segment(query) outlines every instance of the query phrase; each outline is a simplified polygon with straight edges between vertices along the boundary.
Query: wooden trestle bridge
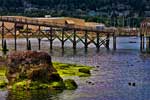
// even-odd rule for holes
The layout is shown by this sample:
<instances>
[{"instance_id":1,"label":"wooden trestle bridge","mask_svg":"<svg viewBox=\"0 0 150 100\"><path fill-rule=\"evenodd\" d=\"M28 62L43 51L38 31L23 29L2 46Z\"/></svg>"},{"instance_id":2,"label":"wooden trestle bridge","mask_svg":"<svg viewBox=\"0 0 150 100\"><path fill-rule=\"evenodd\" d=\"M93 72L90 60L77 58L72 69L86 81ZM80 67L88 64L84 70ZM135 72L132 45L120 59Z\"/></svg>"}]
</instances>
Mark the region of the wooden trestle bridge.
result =
<instances>
[{"instance_id":1,"label":"wooden trestle bridge","mask_svg":"<svg viewBox=\"0 0 150 100\"><path fill-rule=\"evenodd\" d=\"M109 45L110 37L113 37L113 48L115 51L116 47L116 36L117 38L116 31L114 30L99 30L95 28L91 27L76 25L69 25L51 22L39 20L34 18L22 17L5 16L1 16L0 19L0 24L1 22L0 29L2 44L2 49L3 47L5 38L6 38L8 34L12 36L14 39L14 49L17 50L17 38L23 37L21 38L26 38L26 46L29 47L30 38L37 38L38 44L38 48L40 51L41 47L41 41L43 38L47 38L49 42L50 46L50 49L52 49L54 40L57 39L60 41L62 49L64 49L65 42L67 41L71 41L73 48L73 50L76 50L77 44L81 41L84 45L85 50L87 50L89 45L92 44L94 44L98 51L103 44L106 48L107 49L109 49ZM144 43L143 39L143 35L141 35L141 50L143 50ZM10 28L7 24L7 23L11 23L12 24ZM30 27L35 27L37 28L32 28ZM141 34L143 33L141 30ZM19 35L18 33L19 31Z\"/></svg>"}]
</instances>

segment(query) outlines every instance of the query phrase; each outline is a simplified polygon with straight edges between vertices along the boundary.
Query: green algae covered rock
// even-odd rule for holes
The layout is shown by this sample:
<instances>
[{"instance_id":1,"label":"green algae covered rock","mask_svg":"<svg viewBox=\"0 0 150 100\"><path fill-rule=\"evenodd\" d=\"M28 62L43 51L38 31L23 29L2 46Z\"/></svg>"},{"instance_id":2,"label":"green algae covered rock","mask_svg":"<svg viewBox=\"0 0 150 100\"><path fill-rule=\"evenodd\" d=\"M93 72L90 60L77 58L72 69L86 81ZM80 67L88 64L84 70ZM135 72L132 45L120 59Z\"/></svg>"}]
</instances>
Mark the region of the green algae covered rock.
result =
<instances>
[{"instance_id":1,"label":"green algae covered rock","mask_svg":"<svg viewBox=\"0 0 150 100\"><path fill-rule=\"evenodd\" d=\"M0 88L5 88L7 86L7 82L3 80L1 81L0 82Z\"/></svg>"},{"instance_id":2,"label":"green algae covered rock","mask_svg":"<svg viewBox=\"0 0 150 100\"><path fill-rule=\"evenodd\" d=\"M21 82L17 82L12 85L12 89L15 90L27 90L28 86L27 88L27 81L19 81Z\"/></svg>"},{"instance_id":3,"label":"green algae covered rock","mask_svg":"<svg viewBox=\"0 0 150 100\"><path fill-rule=\"evenodd\" d=\"M53 82L49 85L53 88L51 89L60 90L66 89L65 88L65 86L64 82Z\"/></svg>"},{"instance_id":4,"label":"green algae covered rock","mask_svg":"<svg viewBox=\"0 0 150 100\"><path fill-rule=\"evenodd\" d=\"M17 81L24 80L24 79L28 79L34 81L40 81L44 83L47 82L53 81L51 75L53 75L53 72L55 72L57 73L56 69L54 68L51 61L51 57L46 53L42 52L30 51L26 51L22 52L15 52L8 55L7 62L7 71L6 76L9 82L9 84L13 84ZM57 80L59 76L59 81L62 81L62 79L58 74L57 76Z\"/></svg>"},{"instance_id":5,"label":"green algae covered rock","mask_svg":"<svg viewBox=\"0 0 150 100\"><path fill-rule=\"evenodd\" d=\"M75 81L71 79L68 79L64 81L66 89L71 90L73 90L77 88L77 85Z\"/></svg>"},{"instance_id":6,"label":"green algae covered rock","mask_svg":"<svg viewBox=\"0 0 150 100\"><path fill-rule=\"evenodd\" d=\"M10 89L14 91L35 90L46 90L44 89L53 90L61 90L61 91L65 89L72 90L76 89L78 87L75 81L71 79L66 79L68 80L63 81L62 77L64 78L70 76L74 76L85 77L90 76L90 69L93 67L88 66L72 64L69 64L54 62L52 65L51 58L48 54L43 52L29 51L24 51L22 52L18 52L10 53L7 58L7 71L3 69L1 70L0 71L0 76L1 76L6 79L3 80L8 80L8 86L5 82L5 81L0 82L0 88L2 87L6 87L7 85L8 89ZM6 78L5 76L6 74Z\"/></svg>"},{"instance_id":7,"label":"green algae covered rock","mask_svg":"<svg viewBox=\"0 0 150 100\"><path fill-rule=\"evenodd\" d=\"M17 83L13 84L12 89L15 90L38 90L41 89L39 90L45 89L49 89L50 88L50 84L42 83L37 81L23 80L25 81L15 82Z\"/></svg>"},{"instance_id":8,"label":"green algae covered rock","mask_svg":"<svg viewBox=\"0 0 150 100\"><path fill-rule=\"evenodd\" d=\"M43 90L43 89L58 90L62 90L66 89L69 90L73 90L77 88L77 85L75 81L71 79L68 79L63 82L63 81L56 82L52 82L49 84L43 83L36 81L32 81L32 82L28 80L29 81L26 80L18 82L16 82L16 83L12 85L12 90L22 91L25 90L40 90L38 89Z\"/></svg>"},{"instance_id":9,"label":"green algae covered rock","mask_svg":"<svg viewBox=\"0 0 150 100\"><path fill-rule=\"evenodd\" d=\"M50 56L46 53L42 52L30 51L25 51L23 52L15 52L8 55L7 60L7 69L6 78L7 76L9 86L13 87L12 88L12 89L25 90L42 89L49 88L52 86L50 84L54 82L62 82L63 84L63 80L57 72L57 71L53 66L51 60L51 56Z\"/></svg>"},{"instance_id":10,"label":"green algae covered rock","mask_svg":"<svg viewBox=\"0 0 150 100\"><path fill-rule=\"evenodd\" d=\"M79 71L80 72L88 74L90 74L90 70L86 68L80 68Z\"/></svg>"},{"instance_id":11,"label":"green algae covered rock","mask_svg":"<svg viewBox=\"0 0 150 100\"><path fill-rule=\"evenodd\" d=\"M61 90L68 89L70 90L75 89L77 88L77 84L72 79L63 81L58 72L58 69L56 70L51 61L51 57L46 53L42 52L30 51L25 51L23 52L15 52L8 55L7 60L7 66L6 77L8 81L8 85L9 89L15 91L34 90L42 90L46 89L53 90ZM63 69L64 70L69 68L70 64L57 64L59 65L59 69ZM0 86L4 87L7 85L2 82Z\"/></svg>"},{"instance_id":12,"label":"green algae covered rock","mask_svg":"<svg viewBox=\"0 0 150 100\"><path fill-rule=\"evenodd\" d=\"M53 62L54 69L55 67L57 71L61 77L71 76L86 77L90 76L91 75L90 70L93 68L90 66L79 65L73 64L66 64L62 63L64 64L57 62Z\"/></svg>"}]
</instances>

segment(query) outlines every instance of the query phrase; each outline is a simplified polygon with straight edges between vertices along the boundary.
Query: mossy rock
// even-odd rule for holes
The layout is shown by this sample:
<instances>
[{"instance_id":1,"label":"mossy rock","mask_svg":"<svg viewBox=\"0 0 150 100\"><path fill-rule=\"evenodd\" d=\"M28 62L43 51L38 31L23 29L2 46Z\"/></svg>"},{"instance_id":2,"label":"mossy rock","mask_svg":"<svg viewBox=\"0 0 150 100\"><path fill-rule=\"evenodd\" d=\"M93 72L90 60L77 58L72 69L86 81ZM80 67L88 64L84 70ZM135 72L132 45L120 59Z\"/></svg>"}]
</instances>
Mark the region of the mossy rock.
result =
<instances>
[{"instance_id":1,"label":"mossy rock","mask_svg":"<svg viewBox=\"0 0 150 100\"><path fill-rule=\"evenodd\" d=\"M59 64L59 68L62 69L64 69L69 68L70 64Z\"/></svg>"},{"instance_id":2,"label":"mossy rock","mask_svg":"<svg viewBox=\"0 0 150 100\"><path fill-rule=\"evenodd\" d=\"M49 84L42 83L35 81L36 82L31 82L29 88L29 90L35 90L44 89L48 89L49 88Z\"/></svg>"},{"instance_id":3,"label":"mossy rock","mask_svg":"<svg viewBox=\"0 0 150 100\"><path fill-rule=\"evenodd\" d=\"M27 90L28 87L29 89L28 83L27 85L27 81L23 81L19 82L15 82L17 83L13 84L12 89L15 90Z\"/></svg>"},{"instance_id":4,"label":"mossy rock","mask_svg":"<svg viewBox=\"0 0 150 100\"><path fill-rule=\"evenodd\" d=\"M12 89L17 91L19 90L23 91L24 90L40 90L44 89L61 90L67 89L69 90L73 90L77 88L78 87L75 81L71 79L68 79L63 82L63 79L60 77L70 76L74 76L85 77L90 76L90 69L93 67L80 65L71 64L53 63L53 64L57 71L49 70L50 73L47 73L47 70L44 66L41 70L39 67L34 66L33 67L31 63L31 70L23 71L18 75L16 75L17 80L16 80L14 84L9 84L12 85ZM3 70L1 73L4 73ZM31 76L32 77L27 77L27 76ZM31 71L35 71L34 73ZM29 74L32 73L31 75ZM23 68L22 66L21 68ZM1 74L3 75L5 74Z\"/></svg>"},{"instance_id":5,"label":"mossy rock","mask_svg":"<svg viewBox=\"0 0 150 100\"><path fill-rule=\"evenodd\" d=\"M66 89L69 90L73 90L77 88L78 87L75 81L71 79L68 79L64 81Z\"/></svg>"},{"instance_id":6,"label":"mossy rock","mask_svg":"<svg viewBox=\"0 0 150 100\"><path fill-rule=\"evenodd\" d=\"M53 81L60 82L58 81L63 81L62 77L61 79L60 76L57 72L53 72L50 76L49 79Z\"/></svg>"},{"instance_id":7,"label":"mossy rock","mask_svg":"<svg viewBox=\"0 0 150 100\"><path fill-rule=\"evenodd\" d=\"M40 84L39 87L39 89L48 89L50 86L47 84Z\"/></svg>"},{"instance_id":8,"label":"mossy rock","mask_svg":"<svg viewBox=\"0 0 150 100\"><path fill-rule=\"evenodd\" d=\"M61 63L57 62L53 62L53 65L59 65Z\"/></svg>"},{"instance_id":9,"label":"mossy rock","mask_svg":"<svg viewBox=\"0 0 150 100\"><path fill-rule=\"evenodd\" d=\"M12 85L17 82L25 80L38 81L42 83L47 83L45 84L55 81L57 79L58 81L63 79L57 74L52 74L53 72L57 72L55 68L53 66L51 60L51 56L47 53L43 52L31 51L17 51L19 52L14 52L10 53L7 57L7 62L6 60L7 65L7 69L6 78L7 78L10 85Z\"/></svg>"},{"instance_id":10,"label":"mossy rock","mask_svg":"<svg viewBox=\"0 0 150 100\"><path fill-rule=\"evenodd\" d=\"M40 90L47 89L60 90L64 90L65 88L65 83L64 85L63 81L57 82L52 82L48 84L39 82L38 81L28 82L28 80L23 80L25 81L17 82L12 86L12 90L16 90L14 91L18 90L16 91L29 90Z\"/></svg>"},{"instance_id":11,"label":"mossy rock","mask_svg":"<svg viewBox=\"0 0 150 100\"><path fill-rule=\"evenodd\" d=\"M5 81L0 81L0 88L5 88L7 86L7 82Z\"/></svg>"},{"instance_id":12,"label":"mossy rock","mask_svg":"<svg viewBox=\"0 0 150 100\"><path fill-rule=\"evenodd\" d=\"M78 76L81 77L89 77L91 75L89 74L83 73L79 73Z\"/></svg>"},{"instance_id":13,"label":"mossy rock","mask_svg":"<svg viewBox=\"0 0 150 100\"><path fill-rule=\"evenodd\" d=\"M61 82L53 82L49 85L54 89L57 90L61 90L65 89L65 84L64 83L60 81Z\"/></svg>"},{"instance_id":14,"label":"mossy rock","mask_svg":"<svg viewBox=\"0 0 150 100\"><path fill-rule=\"evenodd\" d=\"M86 68L80 68L79 71L80 72L88 74L90 74L90 70Z\"/></svg>"},{"instance_id":15,"label":"mossy rock","mask_svg":"<svg viewBox=\"0 0 150 100\"><path fill-rule=\"evenodd\" d=\"M71 76L74 76L76 73L74 71L64 70L63 69L62 74L67 74Z\"/></svg>"},{"instance_id":16,"label":"mossy rock","mask_svg":"<svg viewBox=\"0 0 150 100\"><path fill-rule=\"evenodd\" d=\"M29 82L26 80L18 82L17 82L12 86L12 90L22 90L20 91L25 90L33 90L46 89L48 88L48 85L47 84L43 84L39 82L35 81L36 82Z\"/></svg>"},{"instance_id":17,"label":"mossy rock","mask_svg":"<svg viewBox=\"0 0 150 100\"><path fill-rule=\"evenodd\" d=\"M4 70L0 70L0 76L5 76L6 71Z\"/></svg>"},{"instance_id":18,"label":"mossy rock","mask_svg":"<svg viewBox=\"0 0 150 100\"><path fill-rule=\"evenodd\" d=\"M92 68L92 66L79 65L73 64L65 64L57 62L53 62L53 66L54 66L61 77L72 76L87 77L91 75L90 72L90 71ZM79 70L80 68L80 72Z\"/></svg>"}]
</instances>

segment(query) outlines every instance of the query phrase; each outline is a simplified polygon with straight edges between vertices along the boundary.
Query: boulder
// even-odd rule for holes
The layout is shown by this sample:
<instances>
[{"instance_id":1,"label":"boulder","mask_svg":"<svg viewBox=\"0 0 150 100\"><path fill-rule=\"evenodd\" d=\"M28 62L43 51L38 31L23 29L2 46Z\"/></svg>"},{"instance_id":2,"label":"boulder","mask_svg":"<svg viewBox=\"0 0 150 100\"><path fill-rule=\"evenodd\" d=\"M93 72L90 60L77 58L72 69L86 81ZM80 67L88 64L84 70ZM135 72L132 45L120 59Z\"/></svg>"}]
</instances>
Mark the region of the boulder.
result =
<instances>
[{"instance_id":1,"label":"boulder","mask_svg":"<svg viewBox=\"0 0 150 100\"><path fill-rule=\"evenodd\" d=\"M8 80L9 84L10 85L15 84L13 83L18 82L24 80L38 81L44 83L49 83L55 81L63 81L63 80L59 75L56 70L53 66L51 60L51 56L48 54L44 52L30 51L21 51L19 52L14 52L10 53L7 57L7 71L6 76Z\"/></svg>"}]
</instances>

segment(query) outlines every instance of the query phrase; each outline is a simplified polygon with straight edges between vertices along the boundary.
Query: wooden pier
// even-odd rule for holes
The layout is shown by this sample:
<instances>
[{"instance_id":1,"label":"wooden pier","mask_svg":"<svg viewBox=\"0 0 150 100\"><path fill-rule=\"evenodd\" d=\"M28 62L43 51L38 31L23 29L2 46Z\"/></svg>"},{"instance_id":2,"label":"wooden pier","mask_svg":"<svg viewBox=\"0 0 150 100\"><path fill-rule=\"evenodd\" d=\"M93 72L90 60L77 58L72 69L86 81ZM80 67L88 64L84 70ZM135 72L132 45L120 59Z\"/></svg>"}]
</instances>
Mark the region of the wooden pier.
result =
<instances>
[{"instance_id":1,"label":"wooden pier","mask_svg":"<svg viewBox=\"0 0 150 100\"><path fill-rule=\"evenodd\" d=\"M62 50L64 50L66 41L70 41L72 44L73 51L74 49L75 51L79 42L83 43L86 52L90 44L94 44L98 51L99 51L101 46L103 45L108 51L109 49L110 41L110 37L113 37L113 50L116 50L116 43L117 36L123 35L119 33L126 33L124 34L128 33L128 36L136 36L140 35L140 50L143 51L150 52L150 19L147 19L142 22L141 25L140 29L133 29L120 28L116 30L110 29L108 29L100 30L95 27L85 26L79 24L79 23L76 25L72 25L73 22L69 20L67 23L72 23L69 25L70 24L65 24L41 20L35 19L37 18L32 18L20 16L1 16L0 19L0 31L2 43L2 48L3 48L5 43L4 42L6 37L8 36L12 36L10 37L14 38L14 49L17 50L17 39L21 37L26 39L26 47L27 49L31 49L31 45L30 38L36 38L38 42L38 49L41 50L41 41L43 38L47 38L49 42L49 49L52 50L53 48L53 43L55 39L59 40L60 41ZM11 26L8 25L12 24L11 25Z\"/></svg>"},{"instance_id":2,"label":"wooden pier","mask_svg":"<svg viewBox=\"0 0 150 100\"><path fill-rule=\"evenodd\" d=\"M30 38L37 38L38 44L38 48L40 51L41 47L41 41L43 38L47 38L49 41L49 46L50 50L53 49L53 42L56 38L57 39L60 41L62 50L64 49L65 42L67 41L71 41L73 49L74 50L76 50L78 42L82 42L84 45L85 50L87 50L89 45L92 44L94 44L98 51L103 44L106 48L107 49L109 49L109 45L110 37L113 36L114 45L114 51L116 48L116 40L115 31L111 30L99 30L95 28L91 27L77 25L71 26L73 25L68 25L57 23L49 22L45 21L41 21L33 18L23 17L4 16L1 16L0 18L1 26L0 24L0 29L2 44L2 49L3 47L4 41L8 34L12 34L11 35L14 39L14 49L17 50L17 38L20 37L25 38L26 40L26 46L28 50L31 44L30 42ZM12 25L13 26L8 28L8 27L7 23L11 23ZM36 27L36 30L31 29L30 26L32 26ZM16 33L19 32L19 35ZM45 28L47 29L43 29L43 27Z\"/></svg>"}]
</instances>

